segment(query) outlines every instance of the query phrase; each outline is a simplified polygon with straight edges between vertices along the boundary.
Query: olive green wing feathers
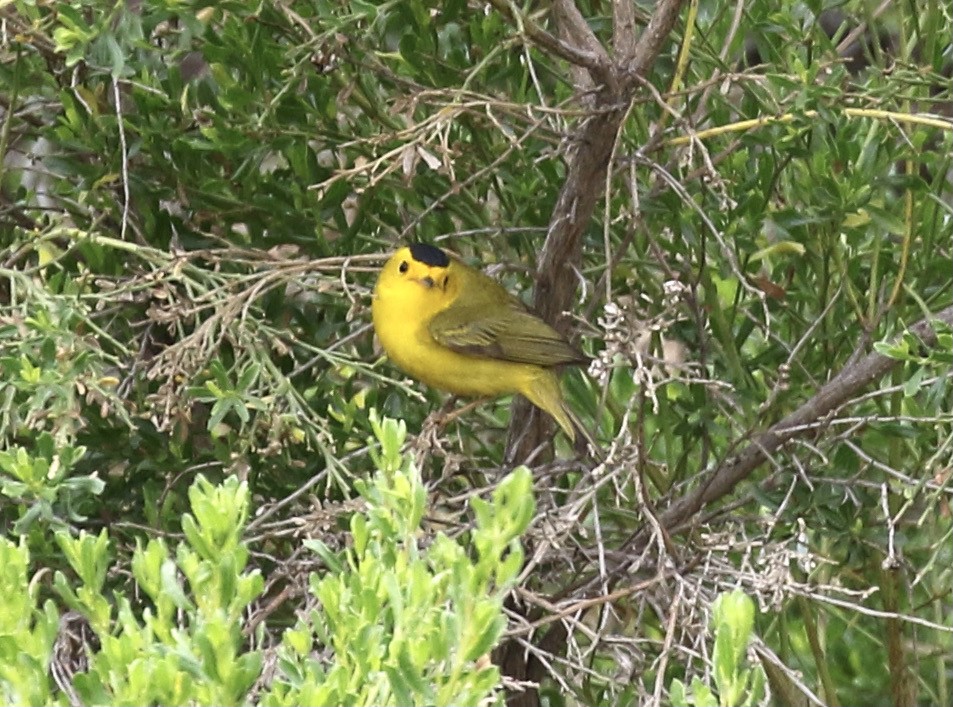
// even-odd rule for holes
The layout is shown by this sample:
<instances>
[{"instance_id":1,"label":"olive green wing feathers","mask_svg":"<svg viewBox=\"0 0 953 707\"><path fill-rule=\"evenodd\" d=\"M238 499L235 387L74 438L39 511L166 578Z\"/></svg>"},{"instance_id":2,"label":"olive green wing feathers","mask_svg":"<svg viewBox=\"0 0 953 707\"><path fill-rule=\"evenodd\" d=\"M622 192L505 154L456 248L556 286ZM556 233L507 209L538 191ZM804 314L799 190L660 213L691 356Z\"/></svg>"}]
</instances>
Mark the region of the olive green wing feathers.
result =
<instances>
[{"instance_id":1,"label":"olive green wing feathers","mask_svg":"<svg viewBox=\"0 0 953 707\"><path fill-rule=\"evenodd\" d=\"M538 317L525 310L514 298L511 302L487 301L471 304L454 304L434 317L429 326L430 333L437 343L460 353L534 365L549 366L588 362L589 358L569 343L555 330Z\"/></svg>"}]
</instances>

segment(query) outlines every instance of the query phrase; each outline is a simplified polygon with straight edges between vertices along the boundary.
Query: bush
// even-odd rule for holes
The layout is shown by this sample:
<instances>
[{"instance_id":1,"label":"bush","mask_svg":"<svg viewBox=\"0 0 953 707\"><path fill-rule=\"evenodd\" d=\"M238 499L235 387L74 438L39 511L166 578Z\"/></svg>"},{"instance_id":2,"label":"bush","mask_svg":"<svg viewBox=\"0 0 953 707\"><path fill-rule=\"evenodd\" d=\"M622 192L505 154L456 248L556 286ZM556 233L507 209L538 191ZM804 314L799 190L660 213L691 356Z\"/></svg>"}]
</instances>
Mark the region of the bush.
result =
<instances>
[{"instance_id":1,"label":"bush","mask_svg":"<svg viewBox=\"0 0 953 707\"><path fill-rule=\"evenodd\" d=\"M310 574L313 609L300 611L297 622L280 633L280 643L272 648L257 647L247 611L265 587L261 571L248 569L249 547L242 539L249 513L249 486L232 476L217 487L200 475L189 489L190 512L182 517L184 540L171 543L156 538L137 546L132 555L133 585L129 591L108 591L106 577L114 571L109 534L56 532L55 537L72 572L56 572L51 586L63 604L87 621L93 637L67 657L54 650L62 618L53 598L39 603L44 587L41 574L30 577L30 554L26 543L0 538L0 585L6 598L0 610L0 693L8 704L61 704L65 695L86 704L343 705L475 704L501 698L499 670L487 658L506 628L502 604L524 562L518 538L534 515L531 478L527 468L517 469L498 485L491 500L472 499L476 522L471 538L474 556L459 542L438 531L423 543L422 524L429 506L418 468L401 452L406 426L374 419L379 448L379 473L358 487L365 507L349 519L353 546L335 552L319 539L304 542L322 559L324 570ZM71 679L54 679L77 662L84 667Z\"/></svg>"}]
</instances>

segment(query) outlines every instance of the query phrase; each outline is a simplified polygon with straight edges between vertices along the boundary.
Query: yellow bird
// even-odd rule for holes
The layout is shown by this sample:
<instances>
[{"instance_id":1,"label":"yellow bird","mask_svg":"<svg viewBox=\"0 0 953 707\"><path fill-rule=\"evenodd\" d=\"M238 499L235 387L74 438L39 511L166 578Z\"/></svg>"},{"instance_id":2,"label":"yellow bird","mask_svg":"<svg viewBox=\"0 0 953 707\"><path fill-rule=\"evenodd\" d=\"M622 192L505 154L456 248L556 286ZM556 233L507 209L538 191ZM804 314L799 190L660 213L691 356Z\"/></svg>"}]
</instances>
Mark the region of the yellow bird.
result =
<instances>
[{"instance_id":1,"label":"yellow bird","mask_svg":"<svg viewBox=\"0 0 953 707\"><path fill-rule=\"evenodd\" d=\"M432 245L416 243L398 250L382 268L374 292L372 304L373 325L381 344L394 363L406 373L432 387L458 395L470 397L493 397L518 393L555 418L570 439L575 441L575 431L569 410L564 403L554 368L561 365L587 363L589 359L490 277Z\"/></svg>"}]
</instances>

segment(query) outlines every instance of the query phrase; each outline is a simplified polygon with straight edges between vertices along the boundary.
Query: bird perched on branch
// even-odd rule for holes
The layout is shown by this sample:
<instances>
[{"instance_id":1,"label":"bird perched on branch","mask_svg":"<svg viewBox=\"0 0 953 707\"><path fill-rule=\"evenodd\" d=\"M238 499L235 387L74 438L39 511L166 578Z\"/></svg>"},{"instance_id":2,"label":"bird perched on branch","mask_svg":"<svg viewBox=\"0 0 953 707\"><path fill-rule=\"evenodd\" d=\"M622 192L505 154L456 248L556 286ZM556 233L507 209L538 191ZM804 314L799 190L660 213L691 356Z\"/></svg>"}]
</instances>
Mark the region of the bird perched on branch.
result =
<instances>
[{"instance_id":1,"label":"bird perched on branch","mask_svg":"<svg viewBox=\"0 0 953 707\"><path fill-rule=\"evenodd\" d=\"M557 366L588 363L588 358L496 281L435 246L417 243L399 249L383 266L374 291L372 309L374 328L384 349L396 365L411 376L432 387L458 395L470 397L493 397L519 393L555 419L571 441L575 440L574 418L564 402L555 370Z\"/></svg>"}]
</instances>

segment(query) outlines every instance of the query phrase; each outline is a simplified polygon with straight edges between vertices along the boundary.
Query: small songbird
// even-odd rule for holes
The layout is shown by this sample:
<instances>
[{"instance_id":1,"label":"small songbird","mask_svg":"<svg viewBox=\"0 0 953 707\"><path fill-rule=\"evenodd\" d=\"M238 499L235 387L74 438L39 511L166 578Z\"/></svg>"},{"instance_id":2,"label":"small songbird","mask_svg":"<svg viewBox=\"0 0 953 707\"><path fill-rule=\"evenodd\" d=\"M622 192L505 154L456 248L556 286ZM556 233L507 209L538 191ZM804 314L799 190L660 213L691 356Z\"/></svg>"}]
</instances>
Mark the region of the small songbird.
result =
<instances>
[{"instance_id":1,"label":"small songbird","mask_svg":"<svg viewBox=\"0 0 953 707\"><path fill-rule=\"evenodd\" d=\"M496 281L435 246L418 243L399 249L382 268L374 292L372 306L373 325L383 348L396 365L406 373L432 387L458 395L470 397L493 397L518 393L552 416L573 442L575 438L574 419L564 402L555 370L556 366L586 363L590 360Z\"/></svg>"}]
</instances>

